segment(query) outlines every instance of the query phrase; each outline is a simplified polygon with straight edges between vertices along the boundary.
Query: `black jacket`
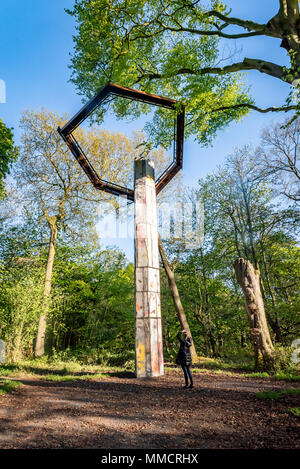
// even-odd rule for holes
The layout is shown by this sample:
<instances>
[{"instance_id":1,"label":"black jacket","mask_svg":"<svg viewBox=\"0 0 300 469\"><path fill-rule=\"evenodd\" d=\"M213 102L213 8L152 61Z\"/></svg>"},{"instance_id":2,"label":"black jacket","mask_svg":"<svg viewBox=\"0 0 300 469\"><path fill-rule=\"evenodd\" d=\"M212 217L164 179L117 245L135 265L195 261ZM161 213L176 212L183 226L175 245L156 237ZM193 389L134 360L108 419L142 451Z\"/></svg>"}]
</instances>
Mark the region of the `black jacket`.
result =
<instances>
[{"instance_id":1,"label":"black jacket","mask_svg":"<svg viewBox=\"0 0 300 469\"><path fill-rule=\"evenodd\" d=\"M187 338L187 340L182 339L180 335L180 331L177 335L177 339L179 340L180 344L180 348L176 359L176 363L182 366L190 366L192 362L191 357L190 348L192 344L191 338Z\"/></svg>"}]
</instances>

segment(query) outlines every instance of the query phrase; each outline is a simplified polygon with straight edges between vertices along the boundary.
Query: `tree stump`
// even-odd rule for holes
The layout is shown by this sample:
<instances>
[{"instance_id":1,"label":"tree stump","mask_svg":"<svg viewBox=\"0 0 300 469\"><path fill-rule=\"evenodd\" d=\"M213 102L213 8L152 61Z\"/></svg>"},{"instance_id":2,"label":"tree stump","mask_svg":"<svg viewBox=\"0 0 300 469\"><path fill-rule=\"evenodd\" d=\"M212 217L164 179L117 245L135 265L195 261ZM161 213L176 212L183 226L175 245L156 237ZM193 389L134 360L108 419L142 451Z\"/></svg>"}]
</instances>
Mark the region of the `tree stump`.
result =
<instances>
[{"instance_id":1,"label":"tree stump","mask_svg":"<svg viewBox=\"0 0 300 469\"><path fill-rule=\"evenodd\" d=\"M274 349L270 335L266 317L260 285L260 277L249 260L244 260L243 258L239 258L233 263L237 280L243 291L245 308L249 322L251 335L255 356L255 366L257 370L262 367L265 369L271 369L273 366Z\"/></svg>"}]
</instances>

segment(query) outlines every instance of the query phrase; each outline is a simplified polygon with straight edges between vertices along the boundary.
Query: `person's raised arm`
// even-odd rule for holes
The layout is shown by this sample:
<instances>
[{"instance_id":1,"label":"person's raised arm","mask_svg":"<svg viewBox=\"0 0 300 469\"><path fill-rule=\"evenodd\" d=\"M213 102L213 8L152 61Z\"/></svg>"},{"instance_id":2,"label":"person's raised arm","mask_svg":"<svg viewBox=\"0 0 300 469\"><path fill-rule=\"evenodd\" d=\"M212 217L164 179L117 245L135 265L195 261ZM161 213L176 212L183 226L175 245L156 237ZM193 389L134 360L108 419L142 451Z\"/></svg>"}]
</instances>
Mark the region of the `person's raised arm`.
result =
<instances>
[{"instance_id":1,"label":"person's raised arm","mask_svg":"<svg viewBox=\"0 0 300 469\"><path fill-rule=\"evenodd\" d=\"M181 344L184 343L183 339L181 337L181 330L179 333L178 331L177 338Z\"/></svg>"}]
</instances>

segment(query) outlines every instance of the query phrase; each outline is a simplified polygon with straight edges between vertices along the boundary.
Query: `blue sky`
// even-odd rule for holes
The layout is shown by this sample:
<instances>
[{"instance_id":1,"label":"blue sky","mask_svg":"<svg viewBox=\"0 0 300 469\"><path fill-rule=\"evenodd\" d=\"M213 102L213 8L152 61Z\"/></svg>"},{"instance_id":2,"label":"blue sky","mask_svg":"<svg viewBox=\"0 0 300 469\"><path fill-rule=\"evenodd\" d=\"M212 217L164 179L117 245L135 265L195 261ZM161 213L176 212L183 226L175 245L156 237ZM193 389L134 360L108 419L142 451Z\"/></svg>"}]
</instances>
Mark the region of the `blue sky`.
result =
<instances>
[{"instance_id":1,"label":"blue sky","mask_svg":"<svg viewBox=\"0 0 300 469\"><path fill-rule=\"evenodd\" d=\"M73 0L10 0L1 2L0 11L0 42L1 46L0 65L0 78L6 82L6 103L0 103L0 116L7 125L14 128L17 144L20 135L18 124L21 112L25 109L39 109L43 107L62 113L68 112L72 115L81 105L81 99L76 93L74 86L70 83L69 56L73 46L72 36L75 32L74 27L74 19L64 12L64 8L72 8ZM184 154L184 182L195 186L199 178L214 170L235 147L248 143L257 144L262 128L272 121L283 119L283 115L260 114L252 112L241 122L232 124L223 132L219 134L213 146L209 148L203 148L191 141L185 143ZM244 57L261 58L283 64L288 64L285 51L279 47L281 41L271 38L257 37L234 41L224 40L223 46L233 48L235 44L238 49L243 48L233 60L238 61ZM249 71L246 80L257 103L261 107L283 104L289 90L286 84L258 72ZM275 0L228 0L227 5L233 9L231 15L260 22L266 22L277 12L279 2ZM111 120L112 130L120 130L122 125Z\"/></svg>"}]
</instances>

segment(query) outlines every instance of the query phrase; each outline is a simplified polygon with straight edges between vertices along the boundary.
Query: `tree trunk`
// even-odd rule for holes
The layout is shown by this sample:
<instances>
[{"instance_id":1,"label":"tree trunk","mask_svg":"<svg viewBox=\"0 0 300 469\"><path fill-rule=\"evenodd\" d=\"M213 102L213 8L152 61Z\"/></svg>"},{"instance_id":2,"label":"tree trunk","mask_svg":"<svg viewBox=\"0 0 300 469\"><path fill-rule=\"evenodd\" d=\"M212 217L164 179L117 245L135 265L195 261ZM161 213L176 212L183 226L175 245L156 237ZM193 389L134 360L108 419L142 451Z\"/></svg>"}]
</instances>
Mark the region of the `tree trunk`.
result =
<instances>
[{"instance_id":1,"label":"tree trunk","mask_svg":"<svg viewBox=\"0 0 300 469\"><path fill-rule=\"evenodd\" d=\"M275 321L270 322L269 318L269 322L273 331L275 335L275 342L279 342L280 343L282 339L281 330L280 320L276 302L276 297L275 292L271 285L270 277L264 248L264 244L261 239L260 243L262 256L265 275L266 280L269 292L271 296L272 304L273 308L275 311L276 318Z\"/></svg>"},{"instance_id":2,"label":"tree trunk","mask_svg":"<svg viewBox=\"0 0 300 469\"><path fill-rule=\"evenodd\" d=\"M22 337L24 325L24 320L22 320L15 338L13 347L12 356L12 362L15 363L22 358L21 349Z\"/></svg>"},{"instance_id":3,"label":"tree trunk","mask_svg":"<svg viewBox=\"0 0 300 469\"><path fill-rule=\"evenodd\" d=\"M169 286L173 300L175 308L180 324L181 328L186 330L188 335L192 337L188 322L182 305L176 283L174 273L171 268L168 262L160 236L158 234L158 242L159 250L162 261L167 277ZM194 343L192 340L191 353L192 359L195 360L197 359L197 355Z\"/></svg>"},{"instance_id":4,"label":"tree trunk","mask_svg":"<svg viewBox=\"0 0 300 469\"><path fill-rule=\"evenodd\" d=\"M205 319L206 330L208 334L209 341L210 347L208 348L212 350L212 354L209 353L209 356L216 357L220 356L218 349L217 344L213 331L213 323L212 318L210 312L210 299L207 279L206 270L206 264L204 255L202 247L200 249L201 263L202 268L202 272L203 282L205 293L205 298L203 310L204 315ZM199 294L201 289L198 284Z\"/></svg>"},{"instance_id":5,"label":"tree trunk","mask_svg":"<svg viewBox=\"0 0 300 469\"><path fill-rule=\"evenodd\" d=\"M243 291L245 300L245 309L249 320L251 335L253 343L255 356L255 363L256 369L260 368L262 361L264 369L271 369L273 365L273 359L274 349L268 327L265 313L263 300L261 292L259 275L255 270L251 262L242 258L237 258L234 263L234 267L237 279Z\"/></svg>"},{"instance_id":6,"label":"tree trunk","mask_svg":"<svg viewBox=\"0 0 300 469\"><path fill-rule=\"evenodd\" d=\"M299 25L299 0L279 0L280 7L278 13L269 21L267 25L270 31L276 31L277 35L282 38L280 46L285 49L289 55L291 60L292 80L299 77L300 55Z\"/></svg>"},{"instance_id":7,"label":"tree trunk","mask_svg":"<svg viewBox=\"0 0 300 469\"><path fill-rule=\"evenodd\" d=\"M45 338L47 321L48 303L49 298L51 291L51 285L53 266L54 259L55 255L55 251L57 235L57 227L55 222L50 224L50 238L48 256L46 271L45 280L44 292L43 296L44 298L43 311L40 317L39 322L37 335L35 347L35 356L38 357L44 355L45 349Z\"/></svg>"}]
</instances>

